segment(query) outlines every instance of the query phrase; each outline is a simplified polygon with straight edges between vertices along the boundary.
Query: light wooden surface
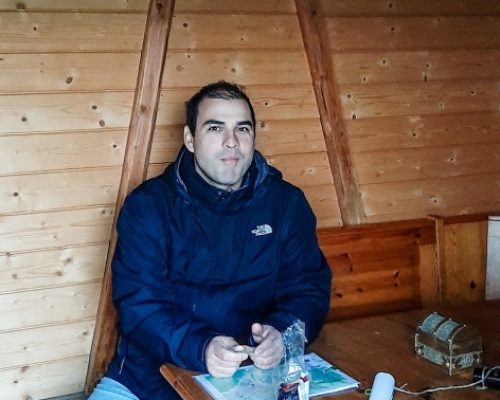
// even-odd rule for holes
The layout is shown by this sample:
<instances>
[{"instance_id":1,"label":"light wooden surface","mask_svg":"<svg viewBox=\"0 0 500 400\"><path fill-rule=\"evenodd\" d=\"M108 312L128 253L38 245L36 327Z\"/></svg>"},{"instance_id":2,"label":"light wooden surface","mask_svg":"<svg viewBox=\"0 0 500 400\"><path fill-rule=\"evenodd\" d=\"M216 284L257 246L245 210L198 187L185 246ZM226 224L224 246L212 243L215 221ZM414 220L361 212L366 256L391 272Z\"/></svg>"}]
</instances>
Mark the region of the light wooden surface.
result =
<instances>
[{"instance_id":1,"label":"light wooden surface","mask_svg":"<svg viewBox=\"0 0 500 400\"><path fill-rule=\"evenodd\" d=\"M322 396L317 398L345 400L366 399L363 391L371 386L376 373L382 371L390 373L396 378L396 387L407 383L410 390L419 390L430 387L464 384L471 382L470 369L450 378L446 371L425 360L417 358L414 352L414 334L418 323L432 310L421 309L392 314L388 314L329 323L324 326L317 341L308 347L307 351L315 352L361 382L359 391L341 395ZM500 356L500 343L497 338L500 327L500 301L485 303L471 303L464 306L438 307L441 312L459 322L468 324L478 329L483 339L483 365L496 365ZM163 365L161 372L183 397L190 400L208 400L212 398L192 379L192 372L169 365ZM493 390L480 391L474 389L440 392L433 394L432 398L436 400L491 400L498 399L498 392ZM411 399L415 397L395 392L394 400Z\"/></svg>"}]
</instances>

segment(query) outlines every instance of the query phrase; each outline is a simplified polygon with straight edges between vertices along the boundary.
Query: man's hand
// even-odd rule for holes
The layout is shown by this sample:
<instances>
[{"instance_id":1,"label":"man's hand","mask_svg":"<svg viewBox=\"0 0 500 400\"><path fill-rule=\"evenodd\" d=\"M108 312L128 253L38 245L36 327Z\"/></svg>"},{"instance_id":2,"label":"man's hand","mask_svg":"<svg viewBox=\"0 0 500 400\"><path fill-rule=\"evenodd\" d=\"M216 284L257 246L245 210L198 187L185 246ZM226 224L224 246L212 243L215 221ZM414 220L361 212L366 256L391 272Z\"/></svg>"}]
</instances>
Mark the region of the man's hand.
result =
<instances>
[{"instance_id":1,"label":"man's hand","mask_svg":"<svg viewBox=\"0 0 500 400\"><path fill-rule=\"evenodd\" d=\"M247 346L239 345L234 338L226 336L215 336L209 343L205 351L205 359L208 372L213 376L219 378L232 376L241 363L249 357L246 351Z\"/></svg>"},{"instance_id":2,"label":"man's hand","mask_svg":"<svg viewBox=\"0 0 500 400\"><path fill-rule=\"evenodd\" d=\"M262 369L267 369L271 368L279 363L284 353L284 347L281 333L270 325L262 325L258 323L254 323L252 326L252 332L253 340L258 344L250 356L253 361L255 366Z\"/></svg>"}]
</instances>

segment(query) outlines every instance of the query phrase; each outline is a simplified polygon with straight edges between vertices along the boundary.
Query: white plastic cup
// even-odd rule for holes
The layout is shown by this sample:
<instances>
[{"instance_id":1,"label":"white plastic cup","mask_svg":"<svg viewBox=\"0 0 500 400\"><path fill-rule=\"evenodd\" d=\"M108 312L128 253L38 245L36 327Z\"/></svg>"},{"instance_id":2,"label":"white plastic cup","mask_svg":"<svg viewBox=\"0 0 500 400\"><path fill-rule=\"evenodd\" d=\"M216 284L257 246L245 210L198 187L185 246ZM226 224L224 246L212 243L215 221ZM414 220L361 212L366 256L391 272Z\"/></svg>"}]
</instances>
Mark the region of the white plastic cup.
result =
<instances>
[{"instance_id":1,"label":"white plastic cup","mask_svg":"<svg viewBox=\"0 0 500 400\"><path fill-rule=\"evenodd\" d=\"M376 373L376 375L373 383L369 400L392 400L394 391L395 379L391 374L383 372Z\"/></svg>"}]
</instances>

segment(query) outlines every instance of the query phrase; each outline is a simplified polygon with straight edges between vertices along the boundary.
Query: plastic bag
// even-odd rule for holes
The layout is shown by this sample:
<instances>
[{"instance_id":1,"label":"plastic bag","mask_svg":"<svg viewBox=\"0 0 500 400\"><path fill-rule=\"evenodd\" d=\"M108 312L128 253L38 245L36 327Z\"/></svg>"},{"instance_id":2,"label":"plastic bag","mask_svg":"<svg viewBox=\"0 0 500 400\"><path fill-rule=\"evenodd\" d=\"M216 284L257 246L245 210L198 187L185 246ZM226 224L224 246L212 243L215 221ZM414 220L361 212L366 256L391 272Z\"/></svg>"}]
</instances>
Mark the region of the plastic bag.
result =
<instances>
[{"instance_id":1,"label":"plastic bag","mask_svg":"<svg viewBox=\"0 0 500 400\"><path fill-rule=\"evenodd\" d=\"M309 400L309 377L306 365L304 359L304 349L306 340L305 333L305 325L303 321L297 320L283 332L284 354L284 359L281 368L281 377L278 390L277 400Z\"/></svg>"}]
</instances>

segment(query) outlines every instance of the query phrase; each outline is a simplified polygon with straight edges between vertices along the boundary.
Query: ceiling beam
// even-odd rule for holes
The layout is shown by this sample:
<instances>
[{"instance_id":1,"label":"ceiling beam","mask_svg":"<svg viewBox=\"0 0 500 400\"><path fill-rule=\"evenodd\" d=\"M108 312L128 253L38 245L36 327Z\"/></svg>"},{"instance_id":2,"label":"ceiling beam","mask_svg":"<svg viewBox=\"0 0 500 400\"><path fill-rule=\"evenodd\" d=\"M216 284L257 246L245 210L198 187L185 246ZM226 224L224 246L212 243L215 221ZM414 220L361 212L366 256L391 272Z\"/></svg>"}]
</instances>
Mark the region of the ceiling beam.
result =
<instances>
[{"instance_id":1,"label":"ceiling beam","mask_svg":"<svg viewBox=\"0 0 500 400\"><path fill-rule=\"evenodd\" d=\"M320 2L316 0L296 0L296 6L314 89L331 170L339 204L342 221L344 225L356 225L364 221L365 214L360 191L348 144L345 124L342 115L340 96L333 69L324 18L321 12Z\"/></svg>"},{"instance_id":2,"label":"ceiling beam","mask_svg":"<svg viewBox=\"0 0 500 400\"><path fill-rule=\"evenodd\" d=\"M143 181L146 175L160 97L162 77L172 21L175 0L150 0L136 87L135 95L128 133L123 167L106 263L100 300L85 387L87 393L91 392L97 382L104 374L108 364L115 352L117 339L116 312L112 303L111 282L111 265L117 242L116 224L118 213L122 206L127 195Z\"/></svg>"}]
</instances>

